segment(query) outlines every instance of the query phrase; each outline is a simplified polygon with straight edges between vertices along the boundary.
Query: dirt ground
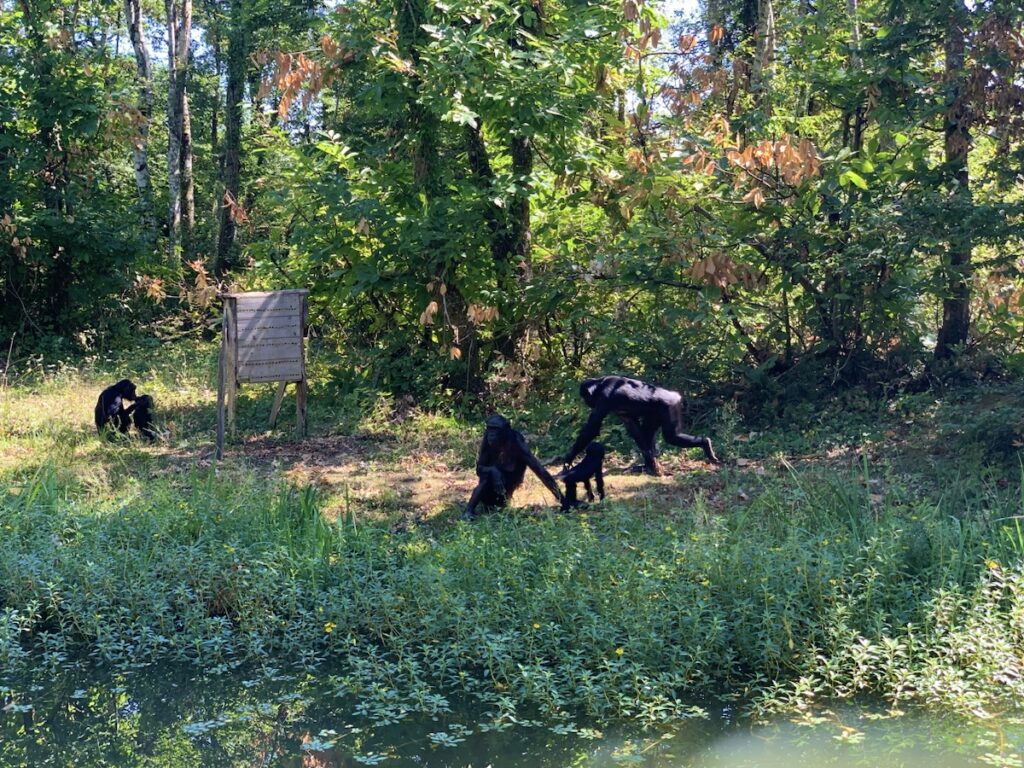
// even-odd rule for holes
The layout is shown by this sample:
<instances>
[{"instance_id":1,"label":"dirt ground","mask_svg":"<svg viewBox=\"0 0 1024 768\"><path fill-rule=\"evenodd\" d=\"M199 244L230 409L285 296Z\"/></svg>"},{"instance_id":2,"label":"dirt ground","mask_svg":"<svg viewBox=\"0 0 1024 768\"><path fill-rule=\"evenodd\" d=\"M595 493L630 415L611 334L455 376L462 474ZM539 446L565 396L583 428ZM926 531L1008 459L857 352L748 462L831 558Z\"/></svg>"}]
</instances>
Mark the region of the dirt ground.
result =
<instances>
[{"instance_id":1,"label":"dirt ground","mask_svg":"<svg viewBox=\"0 0 1024 768\"><path fill-rule=\"evenodd\" d=\"M313 484L325 492L328 502L325 514L329 517L345 514L349 505L370 517L429 520L461 511L477 480L471 467L464 467L450 451L424 449L401 452L408 447L364 437L322 436L295 443L252 439L233 447L228 460L242 461L258 471L281 475L298 484ZM611 455L605 465L606 498L662 509L688 507L699 493L712 505L726 501L718 498L724 484L718 476L719 468L671 451L660 457L664 469L671 474L657 478L631 472L631 457ZM527 472L526 481L513 498L511 507L529 515L550 511L555 504L552 495L531 472ZM593 505L590 510L598 511L601 505ZM554 475L560 467L550 467Z\"/></svg>"}]
</instances>

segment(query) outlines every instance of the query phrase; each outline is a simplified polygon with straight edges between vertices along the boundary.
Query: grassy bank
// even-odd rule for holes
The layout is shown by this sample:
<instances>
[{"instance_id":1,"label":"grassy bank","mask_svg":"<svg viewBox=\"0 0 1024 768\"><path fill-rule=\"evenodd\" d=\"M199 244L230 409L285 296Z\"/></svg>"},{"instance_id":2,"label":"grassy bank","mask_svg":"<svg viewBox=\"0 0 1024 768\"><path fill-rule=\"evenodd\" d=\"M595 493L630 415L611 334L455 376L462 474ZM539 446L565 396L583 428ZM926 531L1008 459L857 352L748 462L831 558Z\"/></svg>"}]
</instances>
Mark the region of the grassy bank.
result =
<instances>
[{"instance_id":1,"label":"grassy bank","mask_svg":"<svg viewBox=\"0 0 1024 768\"><path fill-rule=\"evenodd\" d=\"M1019 464L984 440L968 440L971 421L1012 402L1004 390L892 403L867 413L819 414L782 432L752 432L726 413L715 434L733 463L711 475L673 453L673 466L691 470L666 480L627 478L612 467L612 500L579 515L557 515L542 500L466 525L453 519L472 477L473 425L424 413L397 419L383 412L349 436L333 435L325 417L313 445L346 439L370 486L318 466L315 455L284 466L252 457L290 451L282 433L236 447L235 456L215 470L195 436L167 430L157 446L101 444L81 416L49 423L26 405L49 397L84 403L94 379L74 375L8 391L3 434L5 491L0 496L0 668L59 666L86 655L126 665L178 658L212 668L248 661L341 661L337 685L385 720L395 708L439 708L453 691L465 692L504 711L577 712L654 721L680 715L695 698L710 690L763 694L762 706L798 706L819 698L873 693L895 703L918 702L978 713L1016 704L1024 694L1024 537ZM381 473L433 472L442 463L456 482L426 516L415 500L382 486ZM167 420L180 424L211 406L202 387L153 378Z\"/></svg>"}]
</instances>

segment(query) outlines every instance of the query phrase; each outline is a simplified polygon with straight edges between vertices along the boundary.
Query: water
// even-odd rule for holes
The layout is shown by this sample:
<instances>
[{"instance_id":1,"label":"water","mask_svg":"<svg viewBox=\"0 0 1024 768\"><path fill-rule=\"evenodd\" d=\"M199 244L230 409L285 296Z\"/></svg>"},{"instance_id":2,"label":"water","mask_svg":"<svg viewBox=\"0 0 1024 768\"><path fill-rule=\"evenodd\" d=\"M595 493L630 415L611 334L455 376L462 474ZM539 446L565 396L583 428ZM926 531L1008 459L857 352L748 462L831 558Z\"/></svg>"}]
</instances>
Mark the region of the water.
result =
<instances>
[{"instance_id":1,"label":"water","mask_svg":"<svg viewBox=\"0 0 1024 768\"><path fill-rule=\"evenodd\" d=\"M365 765L483 767L627 766L725 768L792 768L799 766L959 768L963 766L1022 767L1024 720L1006 715L980 722L919 712L894 717L882 708L844 704L759 725L736 715L740 705L703 702L704 715L646 728L630 723L602 727L568 720L544 722L466 701L445 703L421 696L419 703L383 689L369 701L338 694L337 681L322 672L266 670L202 676L187 668L165 667L121 673L91 669L42 673L16 678L0 676L0 766L270 766L318 768Z\"/></svg>"}]
</instances>

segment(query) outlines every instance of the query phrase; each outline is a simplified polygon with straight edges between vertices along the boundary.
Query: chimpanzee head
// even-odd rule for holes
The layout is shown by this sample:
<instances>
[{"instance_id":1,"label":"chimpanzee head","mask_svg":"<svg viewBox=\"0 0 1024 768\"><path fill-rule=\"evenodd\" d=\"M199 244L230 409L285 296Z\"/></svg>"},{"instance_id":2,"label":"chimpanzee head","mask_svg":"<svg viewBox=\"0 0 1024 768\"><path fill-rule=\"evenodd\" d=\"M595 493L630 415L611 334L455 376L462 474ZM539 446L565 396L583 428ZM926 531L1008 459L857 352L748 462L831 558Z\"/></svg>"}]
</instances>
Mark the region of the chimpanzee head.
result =
<instances>
[{"instance_id":1,"label":"chimpanzee head","mask_svg":"<svg viewBox=\"0 0 1024 768\"><path fill-rule=\"evenodd\" d=\"M499 414L493 414L485 421L485 440L488 445L492 447L506 438L511 430L511 424L509 420Z\"/></svg>"},{"instance_id":2,"label":"chimpanzee head","mask_svg":"<svg viewBox=\"0 0 1024 768\"><path fill-rule=\"evenodd\" d=\"M122 379L115 384L115 389L122 399L132 400L136 400L136 387L133 382L128 379Z\"/></svg>"},{"instance_id":3,"label":"chimpanzee head","mask_svg":"<svg viewBox=\"0 0 1024 768\"><path fill-rule=\"evenodd\" d=\"M586 457L595 459L603 462L606 452L605 446L601 443L596 441L590 443L587 447L585 453Z\"/></svg>"},{"instance_id":4,"label":"chimpanzee head","mask_svg":"<svg viewBox=\"0 0 1024 768\"><path fill-rule=\"evenodd\" d=\"M588 407L593 407L594 403L594 397L599 383L599 379L587 379L580 386L580 395Z\"/></svg>"}]
</instances>

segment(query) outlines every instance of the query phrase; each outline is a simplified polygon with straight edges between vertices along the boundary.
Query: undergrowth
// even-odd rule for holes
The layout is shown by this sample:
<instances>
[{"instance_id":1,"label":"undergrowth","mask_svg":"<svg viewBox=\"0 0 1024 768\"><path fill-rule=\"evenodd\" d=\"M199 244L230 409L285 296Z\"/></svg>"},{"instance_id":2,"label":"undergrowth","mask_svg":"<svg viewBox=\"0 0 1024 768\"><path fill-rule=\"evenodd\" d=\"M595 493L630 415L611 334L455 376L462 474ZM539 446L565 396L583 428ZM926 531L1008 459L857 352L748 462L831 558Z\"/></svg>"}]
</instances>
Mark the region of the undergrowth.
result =
<instances>
[{"instance_id":1,"label":"undergrowth","mask_svg":"<svg viewBox=\"0 0 1024 768\"><path fill-rule=\"evenodd\" d=\"M214 471L197 471L183 484L157 479L132 495L105 499L44 466L31 480L0 497L0 667L52 666L90 655L121 666L187 659L208 668L286 657L307 663L340 662L338 690L357 695L367 709L433 706L455 691L512 711L525 706L551 716L570 711L651 721L678 717L700 694L731 689L763 694L762 707L864 693L967 710L1011 704L1024 697L1024 541L1020 525L1022 499L1015 492L989 489L986 506L950 514L941 502L877 502L862 475L812 471L765 479L748 504L727 515L714 514L699 497L692 507L667 517L608 503L594 513L543 516L491 515L478 523L416 528L397 533L350 516L324 521L315 489L219 481Z\"/></svg>"}]
</instances>

